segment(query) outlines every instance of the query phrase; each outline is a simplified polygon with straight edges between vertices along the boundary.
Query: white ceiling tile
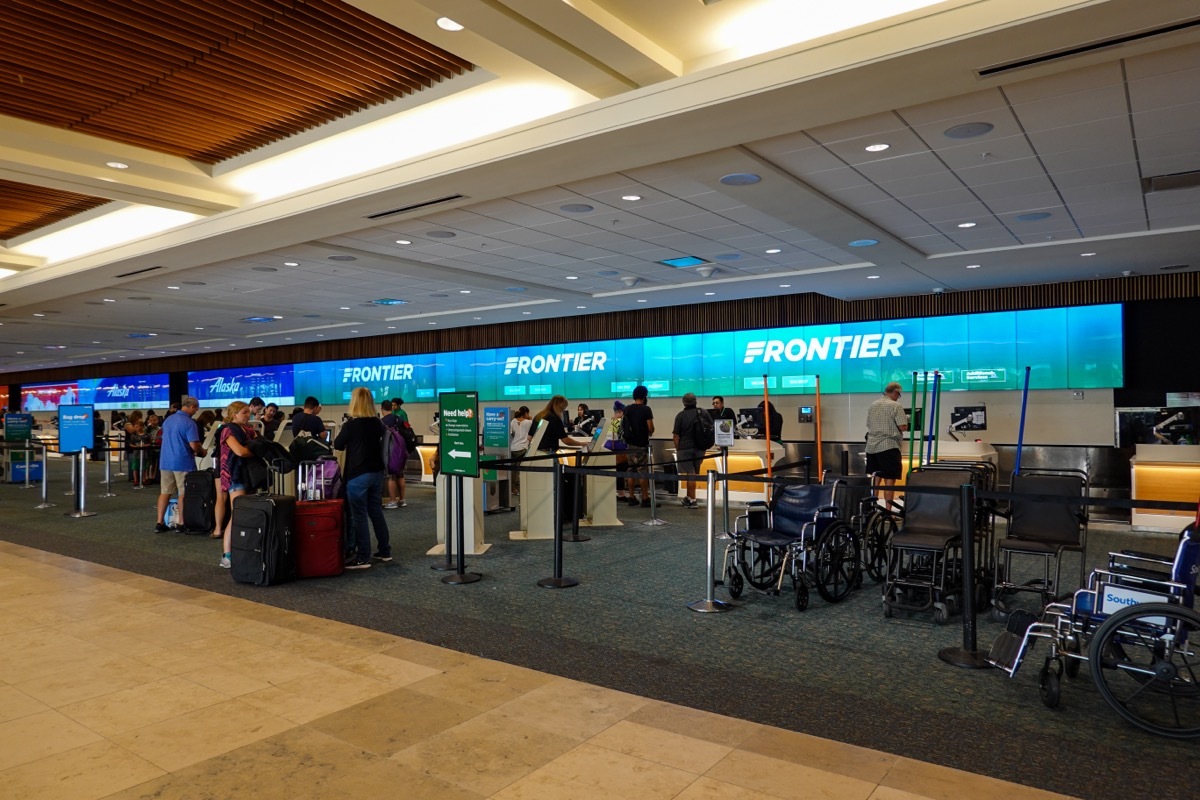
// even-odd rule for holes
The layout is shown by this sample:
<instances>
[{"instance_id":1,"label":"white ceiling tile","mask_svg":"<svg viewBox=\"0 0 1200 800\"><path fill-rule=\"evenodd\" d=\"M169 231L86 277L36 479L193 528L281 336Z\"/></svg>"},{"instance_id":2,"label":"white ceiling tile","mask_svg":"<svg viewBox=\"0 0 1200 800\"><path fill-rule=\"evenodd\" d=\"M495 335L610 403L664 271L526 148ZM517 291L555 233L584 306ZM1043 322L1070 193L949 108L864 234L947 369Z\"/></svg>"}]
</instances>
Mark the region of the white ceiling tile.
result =
<instances>
[{"instance_id":1,"label":"white ceiling tile","mask_svg":"<svg viewBox=\"0 0 1200 800\"><path fill-rule=\"evenodd\" d=\"M968 187L980 186L1020 179L1043 177L1047 174L1041 160L1031 157L1005 161L983 159L978 166L957 169L956 174Z\"/></svg>"},{"instance_id":2,"label":"white ceiling tile","mask_svg":"<svg viewBox=\"0 0 1200 800\"><path fill-rule=\"evenodd\" d=\"M1192 44L1171 49L1130 57L1124 60L1127 79L1131 81L1154 76L1167 74L1200 67L1200 49Z\"/></svg>"},{"instance_id":3,"label":"white ceiling tile","mask_svg":"<svg viewBox=\"0 0 1200 800\"><path fill-rule=\"evenodd\" d=\"M1082 93L1097 88L1122 85L1124 78L1120 63L1115 61L1074 69L1025 81L1004 85L1003 92L1008 101L1014 105L1030 103Z\"/></svg>"},{"instance_id":4,"label":"white ceiling tile","mask_svg":"<svg viewBox=\"0 0 1200 800\"><path fill-rule=\"evenodd\" d=\"M946 120L955 120L970 116L983 115L984 121L992 121L986 118L993 110L1006 108L1007 104L1002 94L996 89L987 89L980 91L899 109L897 113L911 126L934 125ZM950 127L949 123L941 128Z\"/></svg>"},{"instance_id":5,"label":"white ceiling tile","mask_svg":"<svg viewBox=\"0 0 1200 800\"><path fill-rule=\"evenodd\" d=\"M942 162L930 153L925 152L859 165L855 168L870 180L878 184L887 181L893 181L930 175L946 174L948 171Z\"/></svg>"},{"instance_id":6,"label":"white ceiling tile","mask_svg":"<svg viewBox=\"0 0 1200 800\"><path fill-rule=\"evenodd\" d=\"M1063 200L1073 207L1077 204L1083 204L1105 200L1120 201L1138 204L1142 203L1142 194L1140 183L1134 182L1123 181L1107 184L1097 184L1086 186L1059 190Z\"/></svg>"},{"instance_id":7,"label":"white ceiling tile","mask_svg":"<svg viewBox=\"0 0 1200 800\"><path fill-rule=\"evenodd\" d=\"M1200 102L1200 66L1178 72L1136 80L1131 80L1128 85L1131 109L1135 112L1140 112L1186 104Z\"/></svg>"},{"instance_id":8,"label":"white ceiling tile","mask_svg":"<svg viewBox=\"0 0 1200 800\"><path fill-rule=\"evenodd\" d=\"M1025 131L1030 133L1045 130L1051 130L1069 125L1080 125L1108 119L1124 119L1129 111L1124 85L1117 84L1038 101L1015 105L1013 110Z\"/></svg>"},{"instance_id":9,"label":"white ceiling tile","mask_svg":"<svg viewBox=\"0 0 1200 800\"><path fill-rule=\"evenodd\" d=\"M948 170L942 170L941 172L907 179L883 181L877 185L896 199L905 200L910 197L922 196L935 193L948 192L965 189L960 179L953 173Z\"/></svg>"},{"instance_id":10,"label":"white ceiling tile","mask_svg":"<svg viewBox=\"0 0 1200 800\"><path fill-rule=\"evenodd\" d=\"M1130 162L1106 165L1078 170L1052 172L1051 179L1062 190L1124 182L1136 185L1140 179L1136 162Z\"/></svg>"},{"instance_id":11,"label":"white ceiling tile","mask_svg":"<svg viewBox=\"0 0 1200 800\"><path fill-rule=\"evenodd\" d=\"M842 167L837 169L814 172L799 176L805 183L821 192L829 192L872 185L870 180L853 168L847 167Z\"/></svg>"},{"instance_id":12,"label":"white ceiling tile","mask_svg":"<svg viewBox=\"0 0 1200 800\"><path fill-rule=\"evenodd\" d=\"M805 131L812 139L822 144L828 145L832 143L880 135L887 132L898 132L907 130L906 123L892 112L886 112L810 129Z\"/></svg>"},{"instance_id":13,"label":"white ceiling tile","mask_svg":"<svg viewBox=\"0 0 1200 800\"><path fill-rule=\"evenodd\" d=\"M1043 193L1017 193L1011 196L997 196L984 199L988 206L997 215L1026 213L1040 211L1057 207L1061 204L1061 199L1057 192L1052 191Z\"/></svg>"},{"instance_id":14,"label":"white ceiling tile","mask_svg":"<svg viewBox=\"0 0 1200 800\"><path fill-rule=\"evenodd\" d=\"M1022 131L1008 136L990 136L985 144L968 140L964 143L943 137L943 142L938 144L934 151L951 169L970 168L986 164L1010 162L1033 157L1035 154L1032 147Z\"/></svg>"},{"instance_id":15,"label":"white ceiling tile","mask_svg":"<svg viewBox=\"0 0 1200 800\"><path fill-rule=\"evenodd\" d=\"M1193 102L1133 114L1133 127L1135 136L1139 138L1161 136L1195 130L1200 127L1200 102Z\"/></svg>"},{"instance_id":16,"label":"white ceiling tile","mask_svg":"<svg viewBox=\"0 0 1200 800\"><path fill-rule=\"evenodd\" d=\"M986 209L980 204L976 196L968 190L963 188L959 188L924 194L906 196L901 200L907 207L919 213L925 210L951 206L959 206L965 208L964 213L986 213Z\"/></svg>"}]
</instances>

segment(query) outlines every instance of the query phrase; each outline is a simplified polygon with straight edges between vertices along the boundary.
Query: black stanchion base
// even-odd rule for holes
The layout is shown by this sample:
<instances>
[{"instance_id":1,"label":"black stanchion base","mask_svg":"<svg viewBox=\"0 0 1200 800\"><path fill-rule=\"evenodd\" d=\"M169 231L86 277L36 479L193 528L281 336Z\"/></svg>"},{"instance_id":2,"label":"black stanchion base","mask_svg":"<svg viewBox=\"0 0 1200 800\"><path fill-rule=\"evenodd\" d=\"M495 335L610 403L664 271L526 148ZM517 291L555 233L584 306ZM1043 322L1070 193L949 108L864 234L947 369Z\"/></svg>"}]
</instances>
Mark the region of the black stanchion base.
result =
<instances>
[{"instance_id":1,"label":"black stanchion base","mask_svg":"<svg viewBox=\"0 0 1200 800\"><path fill-rule=\"evenodd\" d=\"M579 585L579 580L567 577L559 578L550 577L541 579L537 581L537 585L546 588L570 588Z\"/></svg>"},{"instance_id":2,"label":"black stanchion base","mask_svg":"<svg viewBox=\"0 0 1200 800\"><path fill-rule=\"evenodd\" d=\"M592 537L585 535L572 535L568 534L563 536L563 542L583 542L590 541Z\"/></svg>"},{"instance_id":3,"label":"black stanchion base","mask_svg":"<svg viewBox=\"0 0 1200 800\"><path fill-rule=\"evenodd\" d=\"M85 518L95 516L97 515L97 512L85 511L75 511L71 512L64 513L65 516L76 518Z\"/></svg>"},{"instance_id":4,"label":"black stanchion base","mask_svg":"<svg viewBox=\"0 0 1200 800\"><path fill-rule=\"evenodd\" d=\"M968 651L961 647L952 647L941 650L938 655L939 659L948 664L968 669L987 669L993 666L986 661L986 654L982 651Z\"/></svg>"},{"instance_id":5,"label":"black stanchion base","mask_svg":"<svg viewBox=\"0 0 1200 800\"><path fill-rule=\"evenodd\" d=\"M441 580L442 583L456 585L463 585L477 582L481 580L482 575L478 573L458 573L444 576Z\"/></svg>"},{"instance_id":6,"label":"black stanchion base","mask_svg":"<svg viewBox=\"0 0 1200 800\"><path fill-rule=\"evenodd\" d=\"M705 599L691 602L687 604L688 608L699 613L712 613L730 611L735 607L732 604L718 600L714 600L710 601Z\"/></svg>"},{"instance_id":7,"label":"black stanchion base","mask_svg":"<svg viewBox=\"0 0 1200 800\"><path fill-rule=\"evenodd\" d=\"M455 565L451 564L447 564L444 562L439 562L430 566L430 569L436 571L454 571L457 569Z\"/></svg>"}]
</instances>

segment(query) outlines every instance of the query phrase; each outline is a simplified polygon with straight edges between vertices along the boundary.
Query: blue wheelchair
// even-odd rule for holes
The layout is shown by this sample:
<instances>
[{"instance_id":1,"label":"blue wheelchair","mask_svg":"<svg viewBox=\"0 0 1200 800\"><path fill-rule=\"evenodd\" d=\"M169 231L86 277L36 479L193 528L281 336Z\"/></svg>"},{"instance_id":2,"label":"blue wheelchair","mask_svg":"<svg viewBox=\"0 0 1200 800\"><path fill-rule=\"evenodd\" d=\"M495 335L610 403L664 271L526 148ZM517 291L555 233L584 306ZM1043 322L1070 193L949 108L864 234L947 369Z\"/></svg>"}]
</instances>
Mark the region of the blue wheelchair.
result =
<instances>
[{"instance_id":1,"label":"blue wheelchair","mask_svg":"<svg viewBox=\"0 0 1200 800\"><path fill-rule=\"evenodd\" d=\"M1108 567L1094 570L1083 589L1076 591L1069 602L1050 603L1038 618L1026 611L1012 612L1006 630L997 637L987 661L1013 677L1032 648L1042 639L1050 647L1039 674L1039 693L1044 704L1053 709L1060 704L1062 675L1074 679L1085 662L1102 697L1125 719L1148 732L1179 739L1200 737L1200 615L1194 610L1200 541L1194 523L1181 533L1174 559L1132 550L1109 554Z\"/></svg>"}]
</instances>

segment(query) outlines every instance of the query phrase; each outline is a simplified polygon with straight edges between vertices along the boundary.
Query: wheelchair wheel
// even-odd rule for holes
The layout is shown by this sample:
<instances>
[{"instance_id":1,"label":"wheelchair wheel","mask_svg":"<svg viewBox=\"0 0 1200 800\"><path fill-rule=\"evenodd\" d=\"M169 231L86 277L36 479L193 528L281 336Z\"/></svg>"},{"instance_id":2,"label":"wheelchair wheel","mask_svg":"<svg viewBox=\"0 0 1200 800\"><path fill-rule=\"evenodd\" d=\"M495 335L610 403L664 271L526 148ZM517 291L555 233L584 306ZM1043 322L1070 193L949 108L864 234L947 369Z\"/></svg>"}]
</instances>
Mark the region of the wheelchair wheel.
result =
<instances>
[{"instance_id":1,"label":"wheelchair wheel","mask_svg":"<svg viewBox=\"0 0 1200 800\"><path fill-rule=\"evenodd\" d=\"M1062 662L1047 657L1039 673L1039 694L1044 704L1049 708L1054 709L1059 706L1061 699L1061 687L1060 672L1062 668Z\"/></svg>"},{"instance_id":2,"label":"wheelchair wheel","mask_svg":"<svg viewBox=\"0 0 1200 800\"><path fill-rule=\"evenodd\" d=\"M802 612L807 609L809 602L809 591L803 580L795 582L794 593L795 591L795 606L798 611Z\"/></svg>"},{"instance_id":3,"label":"wheelchair wheel","mask_svg":"<svg viewBox=\"0 0 1200 800\"><path fill-rule=\"evenodd\" d=\"M738 543L737 553L739 566L747 581L754 589L765 590L771 588L777 583L783 560L783 553L780 548L768 546L744 539Z\"/></svg>"},{"instance_id":4,"label":"wheelchair wheel","mask_svg":"<svg viewBox=\"0 0 1200 800\"><path fill-rule=\"evenodd\" d=\"M743 578L735 566L731 565L726 574L725 584L730 597L735 600L742 595L744 588Z\"/></svg>"},{"instance_id":5,"label":"wheelchair wheel","mask_svg":"<svg viewBox=\"0 0 1200 800\"><path fill-rule=\"evenodd\" d=\"M857 537L849 526L841 522L835 522L826 528L816 543L815 566L815 583L819 594L828 602L840 602L856 587L860 574L860 555Z\"/></svg>"},{"instance_id":6,"label":"wheelchair wheel","mask_svg":"<svg viewBox=\"0 0 1200 800\"><path fill-rule=\"evenodd\" d=\"M1171 738L1200 738L1200 654L1195 650L1200 641L1200 614L1179 605L1151 603L1130 606L1114 614L1099 627L1089 646L1090 669L1100 693L1118 714L1144 730Z\"/></svg>"},{"instance_id":7,"label":"wheelchair wheel","mask_svg":"<svg viewBox=\"0 0 1200 800\"><path fill-rule=\"evenodd\" d=\"M878 584L886 577L888 560L887 548L890 537L897 529L897 520L893 515L882 510L876 510L867 519L862 547L863 566L867 575Z\"/></svg>"}]
</instances>

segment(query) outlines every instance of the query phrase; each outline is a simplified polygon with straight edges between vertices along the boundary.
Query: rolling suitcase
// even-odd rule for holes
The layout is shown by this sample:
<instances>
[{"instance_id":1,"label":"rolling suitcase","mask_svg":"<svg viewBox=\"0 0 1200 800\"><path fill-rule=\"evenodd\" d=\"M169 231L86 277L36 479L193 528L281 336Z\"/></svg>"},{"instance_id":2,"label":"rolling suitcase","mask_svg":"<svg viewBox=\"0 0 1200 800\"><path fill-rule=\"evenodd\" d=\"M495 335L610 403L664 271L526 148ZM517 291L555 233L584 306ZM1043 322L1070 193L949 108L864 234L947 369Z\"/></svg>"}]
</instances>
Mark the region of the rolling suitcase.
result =
<instances>
[{"instance_id":1,"label":"rolling suitcase","mask_svg":"<svg viewBox=\"0 0 1200 800\"><path fill-rule=\"evenodd\" d=\"M181 522L185 533L194 534L208 534L215 529L215 507L217 494L214 473L211 469L188 472L185 476L183 489L184 497L182 518Z\"/></svg>"},{"instance_id":2,"label":"rolling suitcase","mask_svg":"<svg viewBox=\"0 0 1200 800\"><path fill-rule=\"evenodd\" d=\"M342 494L342 482L340 468L334 457L323 457L317 460L300 462L299 466L296 486L298 499L304 501L335 499Z\"/></svg>"},{"instance_id":3,"label":"rolling suitcase","mask_svg":"<svg viewBox=\"0 0 1200 800\"><path fill-rule=\"evenodd\" d=\"M260 585L273 585L294 579L296 574L296 551L293 531L296 502L294 497L266 494L239 496L233 504L232 515L232 532L231 575L235 581Z\"/></svg>"},{"instance_id":4,"label":"rolling suitcase","mask_svg":"<svg viewBox=\"0 0 1200 800\"><path fill-rule=\"evenodd\" d=\"M344 501L339 499L298 502L295 506L295 534L297 578L309 578L341 575L344 570L343 552L344 542L344 520L345 510Z\"/></svg>"}]
</instances>

